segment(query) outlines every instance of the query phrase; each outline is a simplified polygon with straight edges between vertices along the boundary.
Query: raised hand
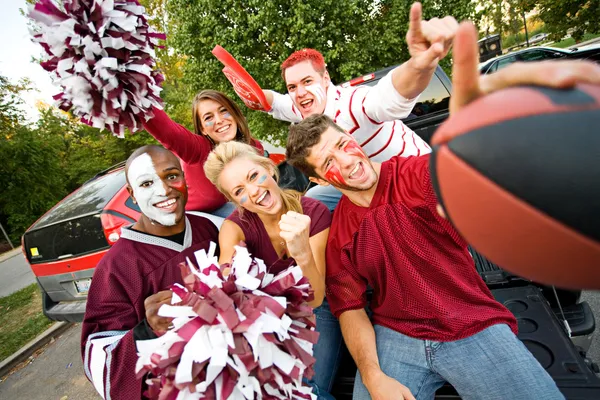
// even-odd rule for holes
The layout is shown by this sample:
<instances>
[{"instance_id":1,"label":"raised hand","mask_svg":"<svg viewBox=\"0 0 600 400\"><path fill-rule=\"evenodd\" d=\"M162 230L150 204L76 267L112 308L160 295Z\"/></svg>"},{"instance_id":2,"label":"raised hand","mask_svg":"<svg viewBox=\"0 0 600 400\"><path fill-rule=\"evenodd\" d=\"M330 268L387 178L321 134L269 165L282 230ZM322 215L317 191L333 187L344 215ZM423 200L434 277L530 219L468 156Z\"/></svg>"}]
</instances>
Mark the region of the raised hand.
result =
<instances>
[{"instance_id":1,"label":"raised hand","mask_svg":"<svg viewBox=\"0 0 600 400\"><path fill-rule=\"evenodd\" d=\"M297 213L293 211L289 211L283 215L279 223L281 238L285 241L288 252L290 256L295 258L301 255L311 251L309 242L310 234L310 226L311 220L309 216Z\"/></svg>"},{"instance_id":2,"label":"raised hand","mask_svg":"<svg viewBox=\"0 0 600 400\"><path fill-rule=\"evenodd\" d=\"M420 3L415 3L411 6L409 28L406 38L408 49L413 61L415 67L423 70L435 68L440 60L446 56L451 47L455 35L458 28L458 22L452 17L448 16L441 19L436 18L426 21L422 21L422 7Z\"/></svg>"}]
</instances>

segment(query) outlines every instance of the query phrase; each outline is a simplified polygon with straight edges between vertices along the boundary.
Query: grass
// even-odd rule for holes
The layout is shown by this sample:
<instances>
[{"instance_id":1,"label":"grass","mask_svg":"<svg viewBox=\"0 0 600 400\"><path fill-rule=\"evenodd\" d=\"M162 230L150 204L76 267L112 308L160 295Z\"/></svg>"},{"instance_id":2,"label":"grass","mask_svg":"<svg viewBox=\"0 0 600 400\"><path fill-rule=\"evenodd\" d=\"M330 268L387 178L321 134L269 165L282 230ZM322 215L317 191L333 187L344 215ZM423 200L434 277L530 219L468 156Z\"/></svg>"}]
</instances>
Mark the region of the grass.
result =
<instances>
[{"instance_id":1,"label":"grass","mask_svg":"<svg viewBox=\"0 0 600 400\"><path fill-rule=\"evenodd\" d=\"M0 298L0 362L11 355L28 342L47 329L53 322L43 315L41 296L37 284L33 284L8 296Z\"/></svg>"},{"instance_id":2,"label":"grass","mask_svg":"<svg viewBox=\"0 0 600 400\"><path fill-rule=\"evenodd\" d=\"M573 38L569 38L553 44L552 43L552 47L565 48L572 46L576 44L575 40ZM581 41L582 42L593 39L599 37L600 37L600 33L596 33L594 34L590 33L586 33Z\"/></svg>"}]
</instances>

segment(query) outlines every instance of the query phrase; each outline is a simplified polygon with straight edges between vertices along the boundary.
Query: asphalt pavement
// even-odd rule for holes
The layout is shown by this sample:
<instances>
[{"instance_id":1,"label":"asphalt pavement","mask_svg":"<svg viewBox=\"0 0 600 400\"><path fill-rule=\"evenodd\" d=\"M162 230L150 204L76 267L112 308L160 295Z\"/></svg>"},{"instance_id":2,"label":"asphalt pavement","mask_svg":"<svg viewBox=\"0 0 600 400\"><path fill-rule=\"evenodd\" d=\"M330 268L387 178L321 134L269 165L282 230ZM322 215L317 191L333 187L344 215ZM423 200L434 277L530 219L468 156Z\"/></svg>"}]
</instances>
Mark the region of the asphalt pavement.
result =
<instances>
[{"instance_id":1,"label":"asphalt pavement","mask_svg":"<svg viewBox=\"0 0 600 400\"><path fill-rule=\"evenodd\" d=\"M80 350L81 324L76 324L44 349L42 353L32 358L28 364L5 378L0 384L0 398L4 400L23 399L74 400L97 400L101 399L84 374Z\"/></svg>"},{"instance_id":2,"label":"asphalt pavement","mask_svg":"<svg viewBox=\"0 0 600 400\"><path fill-rule=\"evenodd\" d=\"M20 249L16 249L12 251L1 255L0 264L0 297L4 297L29 285L35 282L35 277L32 271Z\"/></svg>"}]
</instances>

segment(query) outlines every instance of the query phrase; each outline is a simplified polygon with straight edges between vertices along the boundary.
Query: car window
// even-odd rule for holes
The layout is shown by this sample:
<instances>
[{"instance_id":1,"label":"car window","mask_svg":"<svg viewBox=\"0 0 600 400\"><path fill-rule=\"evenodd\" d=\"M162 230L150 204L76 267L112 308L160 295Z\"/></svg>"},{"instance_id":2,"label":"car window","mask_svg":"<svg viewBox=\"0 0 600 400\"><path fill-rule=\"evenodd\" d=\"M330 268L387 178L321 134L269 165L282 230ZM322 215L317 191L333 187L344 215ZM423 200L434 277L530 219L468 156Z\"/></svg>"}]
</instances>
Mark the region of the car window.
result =
<instances>
[{"instance_id":1,"label":"car window","mask_svg":"<svg viewBox=\"0 0 600 400\"><path fill-rule=\"evenodd\" d=\"M38 229L56 222L65 220L101 211L104 207L125 184L126 182L124 170L119 170L93 180L85 184L78 190L63 200L59 205L33 225L30 229Z\"/></svg>"},{"instance_id":2,"label":"car window","mask_svg":"<svg viewBox=\"0 0 600 400\"><path fill-rule=\"evenodd\" d=\"M104 235L100 214L94 214L79 218L71 219L62 223L52 224L46 227L27 232L24 236L24 244L29 262L32 264L55 261L64 258L73 258L84 254L101 250L108 247L108 243Z\"/></svg>"},{"instance_id":3,"label":"car window","mask_svg":"<svg viewBox=\"0 0 600 400\"><path fill-rule=\"evenodd\" d=\"M402 121L406 121L434 113L440 111L447 111L449 106L450 94L447 89L442 83L437 75L434 74L427 88L423 91L413 109L407 118Z\"/></svg>"},{"instance_id":4,"label":"car window","mask_svg":"<svg viewBox=\"0 0 600 400\"><path fill-rule=\"evenodd\" d=\"M557 58L557 56L555 52L543 50L532 50L530 51L524 52L519 55L519 58L523 61L528 61L526 62L534 61L538 61Z\"/></svg>"},{"instance_id":5,"label":"car window","mask_svg":"<svg viewBox=\"0 0 600 400\"><path fill-rule=\"evenodd\" d=\"M511 64L517 61L517 60L516 56L512 55L510 56L509 56L500 60L498 60L497 65L495 70L499 70L506 67Z\"/></svg>"}]
</instances>

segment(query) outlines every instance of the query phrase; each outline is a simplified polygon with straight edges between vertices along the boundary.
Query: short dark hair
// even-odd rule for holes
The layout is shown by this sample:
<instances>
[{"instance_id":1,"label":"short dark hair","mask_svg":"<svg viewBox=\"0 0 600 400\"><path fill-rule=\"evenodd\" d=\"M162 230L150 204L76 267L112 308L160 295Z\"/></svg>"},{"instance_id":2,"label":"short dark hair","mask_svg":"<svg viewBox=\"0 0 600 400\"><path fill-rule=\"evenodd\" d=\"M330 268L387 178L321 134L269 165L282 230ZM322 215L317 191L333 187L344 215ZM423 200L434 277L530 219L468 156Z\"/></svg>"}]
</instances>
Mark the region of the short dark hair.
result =
<instances>
[{"instance_id":1,"label":"short dark hair","mask_svg":"<svg viewBox=\"0 0 600 400\"><path fill-rule=\"evenodd\" d=\"M322 135L328 128L332 128L342 133L346 132L329 117L321 114L316 115L312 115L297 124L292 124L289 129L289 133L286 148L286 154L287 162L308 176L313 177L322 178L315 172L315 167L308 162L307 158L310 153L312 147L318 143Z\"/></svg>"}]
</instances>

